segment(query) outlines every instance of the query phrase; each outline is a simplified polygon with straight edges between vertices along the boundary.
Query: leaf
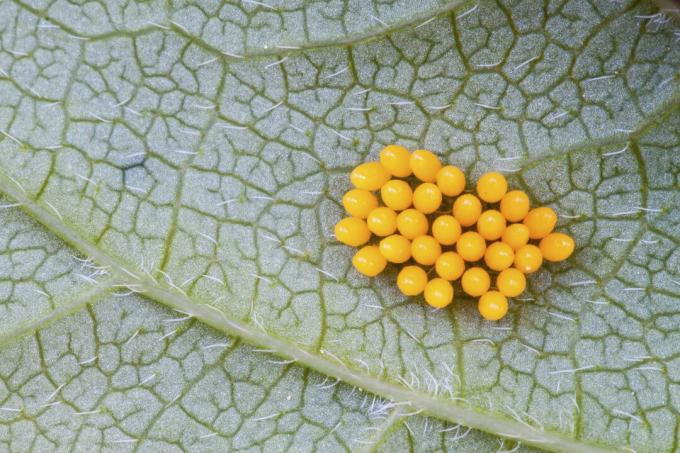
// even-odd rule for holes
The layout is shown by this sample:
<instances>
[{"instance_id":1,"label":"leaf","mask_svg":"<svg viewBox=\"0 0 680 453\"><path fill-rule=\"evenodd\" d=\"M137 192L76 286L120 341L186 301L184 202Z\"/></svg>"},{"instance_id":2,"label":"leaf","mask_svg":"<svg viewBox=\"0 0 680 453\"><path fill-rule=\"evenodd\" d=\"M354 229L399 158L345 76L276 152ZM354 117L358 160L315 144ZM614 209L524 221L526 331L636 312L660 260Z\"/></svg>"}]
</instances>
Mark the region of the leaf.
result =
<instances>
[{"instance_id":1,"label":"leaf","mask_svg":"<svg viewBox=\"0 0 680 453\"><path fill-rule=\"evenodd\" d=\"M677 324L678 152L678 73L680 54L672 26L649 3L600 1L552 6L530 2L521 5L402 2L365 12L319 10L315 3L276 12L250 1L216 10L199 2L167 8L139 2L122 9L91 3L87 6L0 4L2 41L0 115L0 189L32 217L106 271L96 288L126 288L299 364L427 414L551 450L605 451L622 445L640 451L669 451L675 448ZM372 281L350 269L351 251L329 236L342 211L338 200L349 185L347 174L352 165L374 157L383 145L393 142L433 149L446 160L464 168L471 182L488 169L506 171L513 185L528 190L534 203L552 205L561 216L559 227L576 237L578 252L566 263L548 266L531 278L525 300L514 301L510 316L500 324L481 323L472 302L462 298L451 310L433 311L396 291L394 270ZM87 286L26 315L26 331L91 300ZM405 425L387 433L382 445L422 445L426 439L404 434ZM299 27L300 7L311 20ZM11 339L19 332L7 330L3 338Z\"/></svg>"},{"instance_id":2,"label":"leaf","mask_svg":"<svg viewBox=\"0 0 680 453\"><path fill-rule=\"evenodd\" d=\"M91 308L68 317L4 350L0 369L3 431L0 437L5 449L12 451L40 450L44 451L101 450L122 451L160 449L164 451L201 450L239 450L259 447L268 451L347 450L371 445L384 429L399 425L404 419L389 417L395 408L376 398L294 365L282 364L274 358L190 320L174 321L182 317L132 296L124 298L104 298ZM475 447L486 448L495 443L491 438L477 434L464 438Z\"/></svg>"},{"instance_id":3,"label":"leaf","mask_svg":"<svg viewBox=\"0 0 680 453\"><path fill-rule=\"evenodd\" d=\"M8 451L141 450L160 447L163 451L244 449L260 447L267 450L328 451L370 449L383 443L406 445L414 443L421 432L452 449L465 448L488 450L498 446L492 436L410 414L402 407L269 354L209 328L184 313L168 310L105 283L91 285L92 280L78 277L96 272L92 263L76 256L74 251L42 232L36 224L12 207L1 210L3 269L11 272L9 283L17 282L2 301L3 319L15 322L2 325L6 341L11 341L0 352L0 443ZM48 301L31 312L22 305L34 287L47 289L38 302ZM78 281L88 285L89 298L71 295ZM25 336L25 332L76 309L79 311ZM413 426L419 429L409 436L399 431ZM33 256L32 262L37 268L26 269L27 255ZM48 273L61 268L60 274Z\"/></svg>"}]
</instances>

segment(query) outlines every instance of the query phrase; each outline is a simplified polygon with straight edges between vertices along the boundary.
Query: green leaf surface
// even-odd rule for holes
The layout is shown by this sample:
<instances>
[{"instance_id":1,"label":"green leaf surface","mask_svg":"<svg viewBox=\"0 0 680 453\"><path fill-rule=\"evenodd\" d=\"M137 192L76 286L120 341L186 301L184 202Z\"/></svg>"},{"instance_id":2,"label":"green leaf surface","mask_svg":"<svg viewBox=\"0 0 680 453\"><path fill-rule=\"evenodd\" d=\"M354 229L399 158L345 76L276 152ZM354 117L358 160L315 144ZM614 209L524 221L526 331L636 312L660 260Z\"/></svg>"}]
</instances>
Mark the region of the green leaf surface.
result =
<instances>
[{"instance_id":1,"label":"green leaf surface","mask_svg":"<svg viewBox=\"0 0 680 453\"><path fill-rule=\"evenodd\" d=\"M90 308L63 319L2 351L0 370L0 444L5 451L354 451L370 447L404 423L422 430L423 417L394 417L394 405L299 366L283 363L275 357L203 326L198 322L130 295L125 298L104 298ZM474 448L488 451L498 446L494 439L478 432L463 436L465 430L430 421L427 430L435 437L448 437L448 450L459 451Z\"/></svg>"},{"instance_id":2,"label":"green leaf surface","mask_svg":"<svg viewBox=\"0 0 680 453\"><path fill-rule=\"evenodd\" d=\"M6 320L14 322L3 326L5 344L0 353L0 447L5 451L225 451L368 451L385 447L422 449L422 436L448 451L489 451L501 445L490 435L423 417L399 405L291 363L203 325L187 314L169 310L119 288L111 280L96 282L102 271L92 263L76 256L76 252L44 233L26 216L11 207L0 212L7 235L3 251L14 292L2 302ZM51 303L29 311L22 304L29 288ZM24 254L41 252L38 269L26 269ZM71 311L78 311L46 327L37 327ZM40 269L57 269L56 261L67 271L55 275ZM71 291L80 288L85 297Z\"/></svg>"},{"instance_id":3,"label":"green leaf surface","mask_svg":"<svg viewBox=\"0 0 680 453\"><path fill-rule=\"evenodd\" d=\"M42 324L72 311L76 311L92 299L103 293L105 286L92 286L91 282L100 277L92 263L81 259L43 228L18 211L17 207L5 199L0 199L0 226L0 314L0 343L13 342L21 332L30 332Z\"/></svg>"},{"instance_id":4,"label":"green leaf surface","mask_svg":"<svg viewBox=\"0 0 680 453\"><path fill-rule=\"evenodd\" d=\"M264 6L255 1L216 5L209 2L48 3L0 2L0 190L41 225L13 220L17 214L7 210L0 235L3 256L2 337L7 342L112 291L137 292L228 334L297 362L296 373L317 376L303 366L394 401L399 407L552 450L603 451L624 446L640 452L676 450L679 391L677 369L680 274L678 270L680 137L679 86L680 51L672 25L647 2L470 3L410 2L305 2ZM480 321L473 302L461 297L452 309L434 311L396 291L394 269L374 280L362 277L349 266L352 250L333 241L332 226L342 215L339 199L349 186L347 174L355 164L375 157L382 146L393 142L432 149L446 161L463 167L471 181L489 169L505 171L512 186L526 189L535 204L551 205L560 215L559 228L575 236L578 250L568 262L547 266L530 278L528 292L512 304L510 316L495 325ZM443 449L452 435L427 436L429 419L418 418L416 431L400 422L375 440L375 448ZM160 310L122 297L99 303L74 316L89 318L90 330L106 329L114 314L97 316L97 308L136 303L134 311ZM87 258L72 258L42 228L47 228ZM470 438L506 447L479 432ZM327 433L341 449L352 447ZM202 448L175 440L180 449ZM151 368L164 360L151 354ZM234 385L228 372L221 385ZM340 413L362 412L347 405ZM142 427L135 435L152 438Z\"/></svg>"}]
</instances>

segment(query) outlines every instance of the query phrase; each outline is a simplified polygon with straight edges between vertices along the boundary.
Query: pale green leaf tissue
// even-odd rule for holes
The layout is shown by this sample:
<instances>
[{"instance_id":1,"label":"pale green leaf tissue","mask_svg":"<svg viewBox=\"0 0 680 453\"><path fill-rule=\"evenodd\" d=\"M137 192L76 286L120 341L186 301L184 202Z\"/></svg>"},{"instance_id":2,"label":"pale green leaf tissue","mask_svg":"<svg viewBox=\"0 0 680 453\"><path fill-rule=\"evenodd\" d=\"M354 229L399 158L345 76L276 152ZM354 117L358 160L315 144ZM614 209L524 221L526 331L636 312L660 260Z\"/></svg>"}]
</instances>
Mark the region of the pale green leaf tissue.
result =
<instances>
[{"instance_id":1,"label":"pale green leaf tissue","mask_svg":"<svg viewBox=\"0 0 680 453\"><path fill-rule=\"evenodd\" d=\"M604 0L525 2L392 1L120 1L0 0L0 314L0 451L528 451L533 450L670 452L680 449L680 35L677 25L652 3ZM512 186L526 190L535 204L549 205L559 213L558 228L574 236L578 249L567 262L547 265L530 278L527 293L512 302L509 316L499 323L482 322L472 301L460 296L451 308L435 311L396 291L394 268L374 280L362 277L350 267L352 250L333 240L333 224L343 216L339 199L349 187L348 172L390 143L432 149L446 162L462 167L472 182L486 170L504 171Z\"/></svg>"}]
</instances>

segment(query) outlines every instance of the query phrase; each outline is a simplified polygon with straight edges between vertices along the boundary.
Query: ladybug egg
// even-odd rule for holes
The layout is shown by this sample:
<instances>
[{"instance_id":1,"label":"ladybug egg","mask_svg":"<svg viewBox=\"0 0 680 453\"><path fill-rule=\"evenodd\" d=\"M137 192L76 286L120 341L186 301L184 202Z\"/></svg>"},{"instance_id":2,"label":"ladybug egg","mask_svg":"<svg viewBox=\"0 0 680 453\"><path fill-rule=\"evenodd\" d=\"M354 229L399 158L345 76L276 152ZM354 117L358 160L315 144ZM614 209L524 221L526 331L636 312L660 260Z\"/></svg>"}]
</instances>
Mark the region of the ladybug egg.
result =
<instances>
[{"instance_id":1,"label":"ladybug egg","mask_svg":"<svg viewBox=\"0 0 680 453\"><path fill-rule=\"evenodd\" d=\"M381 240L379 246L380 253L390 262L395 263L403 263L411 258L411 245L410 241L402 236L395 234L393 234Z\"/></svg>"},{"instance_id":2,"label":"ladybug egg","mask_svg":"<svg viewBox=\"0 0 680 453\"><path fill-rule=\"evenodd\" d=\"M456 243L461 233L461 227L458 221L453 216L447 215L441 215L435 219L432 225L432 234L439 243L443 245L452 245Z\"/></svg>"},{"instance_id":3,"label":"ladybug egg","mask_svg":"<svg viewBox=\"0 0 680 453\"><path fill-rule=\"evenodd\" d=\"M387 145L380 153L380 162L385 169L394 176L402 178L411 175L412 172L410 166L410 152L405 147L397 145Z\"/></svg>"},{"instance_id":4,"label":"ladybug egg","mask_svg":"<svg viewBox=\"0 0 680 453\"><path fill-rule=\"evenodd\" d=\"M465 292L470 296L477 297L487 292L490 286L490 278L488 273L481 267L472 267L464 272L462 277L461 284Z\"/></svg>"},{"instance_id":5,"label":"ladybug egg","mask_svg":"<svg viewBox=\"0 0 680 453\"><path fill-rule=\"evenodd\" d=\"M484 239L492 241L499 239L506 227L506 220L500 212L496 210L491 209L481 213L477 222L477 230Z\"/></svg>"},{"instance_id":6,"label":"ladybug egg","mask_svg":"<svg viewBox=\"0 0 680 453\"><path fill-rule=\"evenodd\" d=\"M489 203L495 203L501 200L506 193L507 189L507 182L505 178L501 173L495 172L482 174L477 183L477 193L481 199Z\"/></svg>"},{"instance_id":7,"label":"ladybug egg","mask_svg":"<svg viewBox=\"0 0 680 453\"><path fill-rule=\"evenodd\" d=\"M428 221L425 215L421 212L415 209L407 209L398 214L397 220L397 226L400 234L410 240L426 234L429 227Z\"/></svg>"},{"instance_id":8,"label":"ladybug egg","mask_svg":"<svg viewBox=\"0 0 680 453\"><path fill-rule=\"evenodd\" d=\"M387 264L387 260L382 255L377 246L368 245L359 250L353 257L352 262L357 271L364 275L371 277L374 277L383 271Z\"/></svg>"},{"instance_id":9,"label":"ladybug egg","mask_svg":"<svg viewBox=\"0 0 680 453\"><path fill-rule=\"evenodd\" d=\"M432 183L436 181L437 174L441 168L441 164L437 156L429 151L420 149L413 152L410 157L410 167L416 177L422 181Z\"/></svg>"},{"instance_id":10,"label":"ladybug egg","mask_svg":"<svg viewBox=\"0 0 680 453\"><path fill-rule=\"evenodd\" d=\"M442 195L440 190L435 184L429 183L423 183L418 186L414 192L413 197L413 206L419 211L425 214L431 213L437 210L441 204L442 200Z\"/></svg>"},{"instance_id":11,"label":"ladybug egg","mask_svg":"<svg viewBox=\"0 0 680 453\"><path fill-rule=\"evenodd\" d=\"M505 194L501 200L500 205L500 211L507 220L511 222L517 222L522 221L529 211L530 204L528 196L522 191L516 189Z\"/></svg>"},{"instance_id":12,"label":"ladybug egg","mask_svg":"<svg viewBox=\"0 0 680 453\"><path fill-rule=\"evenodd\" d=\"M523 221L524 225L528 226L529 232L529 237L532 239L541 239L543 238L553 231L557 221L557 215L550 207L540 207L532 210L527 214Z\"/></svg>"},{"instance_id":13,"label":"ladybug egg","mask_svg":"<svg viewBox=\"0 0 680 453\"><path fill-rule=\"evenodd\" d=\"M489 291L480 297L478 304L478 309L483 318L490 321L496 321L502 319L507 314L508 308L508 304L507 299L504 295L497 291Z\"/></svg>"},{"instance_id":14,"label":"ladybug egg","mask_svg":"<svg viewBox=\"0 0 680 453\"><path fill-rule=\"evenodd\" d=\"M471 194L465 194L458 197L453 204L453 216L458 220L461 225L466 227L474 225L477 221L482 211L482 206L480 200L475 196Z\"/></svg>"},{"instance_id":15,"label":"ladybug egg","mask_svg":"<svg viewBox=\"0 0 680 453\"><path fill-rule=\"evenodd\" d=\"M465 261L469 261L471 262L480 260L483 257L486 250L486 243L483 237L475 232L469 231L462 234L459 238L456 244L456 251Z\"/></svg>"},{"instance_id":16,"label":"ladybug egg","mask_svg":"<svg viewBox=\"0 0 680 453\"><path fill-rule=\"evenodd\" d=\"M410 207L413 199L413 193L409 184L401 180L390 180L381 187L380 191L382 200L386 206L396 211L401 211Z\"/></svg>"},{"instance_id":17,"label":"ladybug egg","mask_svg":"<svg viewBox=\"0 0 680 453\"><path fill-rule=\"evenodd\" d=\"M397 216L396 212L389 208L385 207L378 207L370 212L367 219L367 223L369 230L378 236L388 236L394 233L397 227Z\"/></svg>"},{"instance_id":18,"label":"ladybug egg","mask_svg":"<svg viewBox=\"0 0 680 453\"><path fill-rule=\"evenodd\" d=\"M421 268L417 266L405 266L399 273L397 279L397 286L404 295L409 296L415 296L423 292L428 281L426 272Z\"/></svg>"},{"instance_id":19,"label":"ladybug egg","mask_svg":"<svg viewBox=\"0 0 680 453\"><path fill-rule=\"evenodd\" d=\"M548 261L557 262L565 260L573 253L575 246L574 240L568 235L561 233L552 233L541 239L539 246L540 250L544 258Z\"/></svg>"},{"instance_id":20,"label":"ladybug egg","mask_svg":"<svg viewBox=\"0 0 680 453\"><path fill-rule=\"evenodd\" d=\"M443 194L447 196L457 196L465 190L466 180L464 173L457 167L448 164L439 170L436 176L436 181L437 185Z\"/></svg>"},{"instance_id":21,"label":"ladybug egg","mask_svg":"<svg viewBox=\"0 0 680 453\"><path fill-rule=\"evenodd\" d=\"M514 261L514 267L526 274L536 272L542 264L543 258L542 254L539 248L531 244L527 244L516 251Z\"/></svg>"},{"instance_id":22,"label":"ladybug egg","mask_svg":"<svg viewBox=\"0 0 680 453\"><path fill-rule=\"evenodd\" d=\"M432 236L424 235L416 238L412 241L411 250L412 255L415 261L423 265L433 265L441 254L441 246Z\"/></svg>"},{"instance_id":23,"label":"ladybug egg","mask_svg":"<svg viewBox=\"0 0 680 453\"><path fill-rule=\"evenodd\" d=\"M349 217L341 220L335 225L334 233L337 240L349 246L357 247L367 243L371 236L371 233L365 221L355 217Z\"/></svg>"},{"instance_id":24,"label":"ladybug egg","mask_svg":"<svg viewBox=\"0 0 680 453\"><path fill-rule=\"evenodd\" d=\"M528 243L529 237L529 230L527 226L523 224L513 224L506 227L501 237L502 242L507 244L515 251Z\"/></svg>"},{"instance_id":25,"label":"ladybug egg","mask_svg":"<svg viewBox=\"0 0 680 453\"><path fill-rule=\"evenodd\" d=\"M351 172L350 177L351 183L357 188L372 191L378 190L390 179L390 175L386 169L378 162L366 162L358 166Z\"/></svg>"},{"instance_id":26,"label":"ladybug egg","mask_svg":"<svg viewBox=\"0 0 680 453\"><path fill-rule=\"evenodd\" d=\"M453 300L454 292L452 285L446 280L439 278L434 278L425 286L425 301L431 306L435 308L443 308L450 304Z\"/></svg>"},{"instance_id":27,"label":"ladybug egg","mask_svg":"<svg viewBox=\"0 0 680 453\"><path fill-rule=\"evenodd\" d=\"M345 194L342 199L342 203L345 209L350 215L364 220L372 210L378 207L378 201L377 197L368 191L361 189L352 189Z\"/></svg>"}]
</instances>

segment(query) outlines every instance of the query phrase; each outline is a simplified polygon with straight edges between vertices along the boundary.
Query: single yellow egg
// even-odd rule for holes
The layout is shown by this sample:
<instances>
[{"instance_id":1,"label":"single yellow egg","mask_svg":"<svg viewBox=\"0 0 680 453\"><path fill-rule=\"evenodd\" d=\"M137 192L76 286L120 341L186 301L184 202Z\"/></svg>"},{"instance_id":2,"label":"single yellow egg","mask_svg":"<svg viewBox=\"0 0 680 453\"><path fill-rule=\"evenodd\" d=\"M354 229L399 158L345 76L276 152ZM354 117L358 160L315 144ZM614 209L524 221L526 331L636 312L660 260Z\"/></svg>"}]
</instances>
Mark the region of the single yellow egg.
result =
<instances>
[{"instance_id":1,"label":"single yellow egg","mask_svg":"<svg viewBox=\"0 0 680 453\"><path fill-rule=\"evenodd\" d=\"M486 248L486 243L483 237L478 233L470 231L461 234L456 244L456 251L464 260L470 262L479 260L484 256Z\"/></svg>"},{"instance_id":2,"label":"single yellow egg","mask_svg":"<svg viewBox=\"0 0 680 453\"><path fill-rule=\"evenodd\" d=\"M521 294L526 289L526 278L523 272L515 268L508 268L499 273L496 280L496 285L501 293L507 297L515 297Z\"/></svg>"},{"instance_id":3,"label":"single yellow egg","mask_svg":"<svg viewBox=\"0 0 680 453\"><path fill-rule=\"evenodd\" d=\"M543 258L541 251L536 245L528 244L515 251L514 267L526 274L536 272L542 264Z\"/></svg>"},{"instance_id":4,"label":"single yellow egg","mask_svg":"<svg viewBox=\"0 0 680 453\"><path fill-rule=\"evenodd\" d=\"M514 252L510 246L502 242L494 242L487 247L484 257L484 261L491 270L497 271L501 271L508 268L513 264L514 258Z\"/></svg>"},{"instance_id":5,"label":"single yellow egg","mask_svg":"<svg viewBox=\"0 0 680 453\"><path fill-rule=\"evenodd\" d=\"M523 222L529 229L529 237L532 239L539 239L543 238L553 231L557 221L557 215L550 207L539 207L529 211L529 212L524 219Z\"/></svg>"},{"instance_id":6,"label":"single yellow egg","mask_svg":"<svg viewBox=\"0 0 680 453\"><path fill-rule=\"evenodd\" d=\"M482 211L482 206L480 200L475 196L471 194L465 194L458 197L454 202L452 211L453 215L459 222L462 226L466 227L474 225L477 221Z\"/></svg>"},{"instance_id":7,"label":"single yellow egg","mask_svg":"<svg viewBox=\"0 0 680 453\"><path fill-rule=\"evenodd\" d=\"M422 181L432 183L436 181L437 174L441 168L441 164L439 159L436 155L429 151L420 149L413 152L410 157L410 168L415 176Z\"/></svg>"},{"instance_id":8,"label":"single yellow egg","mask_svg":"<svg viewBox=\"0 0 680 453\"><path fill-rule=\"evenodd\" d=\"M380 190L382 200L386 206L396 211L401 211L410 207L413 199L413 193L409 184L404 181L393 179L383 185Z\"/></svg>"},{"instance_id":9,"label":"single yellow egg","mask_svg":"<svg viewBox=\"0 0 680 453\"><path fill-rule=\"evenodd\" d=\"M368 191L361 189L352 189L345 194L342 199L342 202L345 209L351 216L362 219L366 219L370 211L378 207L378 201L377 197Z\"/></svg>"},{"instance_id":10,"label":"single yellow egg","mask_svg":"<svg viewBox=\"0 0 680 453\"><path fill-rule=\"evenodd\" d=\"M477 297L487 292L490 286L490 278L488 273L482 267L473 267L468 269L463 273L461 283L464 292L473 297Z\"/></svg>"},{"instance_id":11,"label":"single yellow egg","mask_svg":"<svg viewBox=\"0 0 680 453\"><path fill-rule=\"evenodd\" d=\"M416 238L412 241L411 248L411 254L416 262L423 265L431 265L435 263L437 259L441 254L441 246L432 236L424 235Z\"/></svg>"},{"instance_id":12,"label":"single yellow egg","mask_svg":"<svg viewBox=\"0 0 680 453\"><path fill-rule=\"evenodd\" d=\"M500 205L500 211L509 222L518 222L522 221L529 211L530 206L529 197L522 191L516 189L505 194L501 200Z\"/></svg>"},{"instance_id":13,"label":"single yellow egg","mask_svg":"<svg viewBox=\"0 0 680 453\"><path fill-rule=\"evenodd\" d=\"M403 263L407 261L411 258L411 242L402 236L395 234L393 234L381 240L379 245L379 249L382 254L389 262L396 263Z\"/></svg>"},{"instance_id":14,"label":"single yellow egg","mask_svg":"<svg viewBox=\"0 0 680 453\"><path fill-rule=\"evenodd\" d=\"M507 189L507 182L505 178L501 173L495 172L490 172L482 175L477 182L477 193L481 199L489 203L495 203L501 200L506 193Z\"/></svg>"},{"instance_id":15,"label":"single yellow egg","mask_svg":"<svg viewBox=\"0 0 680 453\"><path fill-rule=\"evenodd\" d=\"M357 251L352 260L352 262L357 271L366 276L373 277L377 275L384 270L387 264L387 260L385 258L380 252L378 246L368 245Z\"/></svg>"},{"instance_id":16,"label":"single yellow egg","mask_svg":"<svg viewBox=\"0 0 680 453\"><path fill-rule=\"evenodd\" d=\"M481 213L477 222L477 230L482 237L487 240L494 241L500 238L506 227L506 221L502 214L498 211L493 209L489 209Z\"/></svg>"},{"instance_id":17,"label":"single yellow egg","mask_svg":"<svg viewBox=\"0 0 680 453\"><path fill-rule=\"evenodd\" d=\"M367 223L369 230L378 236L388 236L394 233L397 227L397 215L395 211L386 207L378 207L370 212L367 218Z\"/></svg>"},{"instance_id":18,"label":"single yellow egg","mask_svg":"<svg viewBox=\"0 0 680 453\"><path fill-rule=\"evenodd\" d=\"M335 226L334 230L336 239L344 244L355 247L362 245L369 241L371 233L365 221L355 217L348 217L340 220Z\"/></svg>"},{"instance_id":19,"label":"single yellow egg","mask_svg":"<svg viewBox=\"0 0 680 453\"><path fill-rule=\"evenodd\" d=\"M575 246L574 240L568 235L561 233L552 233L541 239L539 246L540 250L545 260L556 262L565 260L573 253Z\"/></svg>"},{"instance_id":20,"label":"single yellow egg","mask_svg":"<svg viewBox=\"0 0 680 453\"><path fill-rule=\"evenodd\" d=\"M457 254L449 251L441 254L437 259L435 264L435 268L438 275L445 280L454 281L461 277L461 276L465 270L465 264L463 259Z\"/></svg>"},{"instance_id":21,"label":"single yellow egg","mask_svg":"<svg viewBox=\"0 0 680 453\"><path fill-rule=\"evenodd\" d=\"M415 296L423 292L428 281L427 274L421 267L411 265L413 266L405 266L399 273L397 279L397 286L404 295L409 296Z\"/></svg>"},{"instance_id":22,"label":"single yellow egg","mask_svg":"<svg viewBox=\"0 0 680 453\"><path fill-rule=\"evenodd\" d=\"M410 166L410 152L405 147L397 145L387 145L380 153L380 162L387 171L394 176L402 178L411 175L412 172Z\"/></svg>"},{"instance_id":23,"label":"single yellow egg","mask_svg":"<svg viewBox=\"0 0 680 453\"><path fill-rule=\"evenodd\" d=\"M516 251L528 243L529 237L529 230L527 226L523 224L518 223L507 226L502 235L501 240L505 243L509 245L514 251Z\"/></svg>"},{"instance_id":24,"label":"single yellow egg","mask_svg":"<svg viewBox=\"0 0 680 453\"><path fill-rule=\"evenodd\" d=\"M351 172L350 179L353 185L357 188L369 191L374 191L378 190L389 180L391 176L387 170L378 162L366 162L358 166Z\"/></svg>"},{"instance_id":25,"label":"single yellow egg","mask_svg":"<svg viewBox=\"0 0 680 453\"><path fill-rule=\"evenodd\" d=\"M425 294L424 294L426 302L431 306L437 308L443 308L449 305L453 300L454 290L451 284L446 280L439 278L434 278L428 282L425 288Z\"/></svg>"},{"instance_id":26,"label":"single yellow egg","mask_svg":"<svg viewBox=\"0 0 680 453\"><path fill-rule=\"evenodd\" d=\"M507 314L508 308L508 304L507 299L504 295L497 291L489 291L480 297L478 304L478 310L483 318L490 321L496 321L502 319Z\"/></svg>"},{"instance_id":27,"label":"single yellow egg","mask_svg":"<svg viewBox=\"0 0 680 453\"><path fill-rule=\"evenodd\" d=\"M435 184L429 183L421 183L415 190L413 196L413 206L419 211L425 214L431 213L437 210L441 204L442 200L442 195L440 190Z\"/></svg>"},{"instance_id":28,"label":"single yellow egg","mask_svg":"<svg viewBox=\"0 0 680 453\"><path fill-rule=\"evenodd\" d=\"M432 234L439 243L443 245L451 245L455 244L461 234L461 227L459 222L451 215L441 215L435 219L432 225Z\"/></svg>"},{"instance_id":29,"label":"single yellow egg","mask_svg":"<svg viewBox=\"0 0 680 453\"><path fill-rule=\"evenodd\" d=\"M457 196L465 190L466 179L462 170L455 166L447 165L440 169L436 176L436 181L437 185L443 194L447 196Z\"/></svg>"},{"instance_id":30,"label":"single yellow egg","mask_svg":"<svg viewBox=\"0 0 680 453\"><path fill-rule=\"evenodd\" d=\"M397 226L400 234L406 238L412 240L419 236L427 234L429 224L425 215L416 209L407 209L401 212L400 212L397 218Z\"/></svg>"}]
</instances>

